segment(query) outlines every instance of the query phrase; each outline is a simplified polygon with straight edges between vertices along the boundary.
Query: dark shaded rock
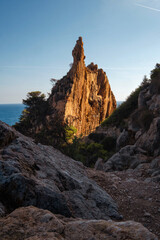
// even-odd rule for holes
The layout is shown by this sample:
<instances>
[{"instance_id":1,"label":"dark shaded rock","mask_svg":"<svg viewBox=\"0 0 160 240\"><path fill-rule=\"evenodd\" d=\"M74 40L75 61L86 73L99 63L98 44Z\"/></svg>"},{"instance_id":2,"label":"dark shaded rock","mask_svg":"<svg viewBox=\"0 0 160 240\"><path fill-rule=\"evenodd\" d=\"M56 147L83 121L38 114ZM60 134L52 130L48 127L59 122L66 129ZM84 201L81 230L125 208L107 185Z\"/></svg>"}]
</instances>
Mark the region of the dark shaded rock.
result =
<instances>
[{"instance_id":1,"label":"dark shaded rock","mask_svg":"<svg viewBox=\"0 0 160 240\"><path fill-rule=\"evenodd\" d=\"M160 156L156 157L155 160L154 158L150 164L148 172L151 176L152 178L153 176L154 180L159 182L160 180Z\"/></svg>"},{"instance_id":2,"label":"dark shaded rock","mask_svg":"<svg viewBox=\"0 0 160 240\"><path fill-rule=\"evenodd\" d=\"M16 132L14 129L10 128L10 132L14 131L16 139L3 149L0 151L0 200L6 207L10 211L11 211L18 207L23 206L33 205L41 208L50 210L54 213L58 213L68 217L71 216L92 219L108 219L111 217L118 219L120 216L117 211L117 207L113 199L94 182L87 177L84 166L80 163L73 160L52 147L44 146L40 144L36 145L32 139L24 136ZM7 129L9 128L4 124L3 126Z\"/></svg>"},{"instance_id":3,"label":"dark shaded rock","mask_svg":"<svg viewBox=\"0 0 160 240\"><path fill-rule=\"evenodd\" d=\"M125 170L129 168L133 169L137 167L139 164L144 163L147 161L147 157L143 154L147 153L143 150L133 145L128 145L123 148L117 153L112 156L104 165L104 171L121 171Z\"/></svg>"},{"instance_id":4,"label":"dark shaded rock","mask_svg":"<svg viewBox=\"0 0 160 240\"><path fill-rule=\"evenodd\" d=\"M148 87L144 88L144 89L140 91L138 98L138 106L139 110L141 108L143 108L147 106L147 101L149 101L150 100L152 96L149 90L149 87Z\"/></svg>"},{"instance_id":5,"label":"dark shaded rock","mask_svg":"<svg viewBox=\"0 0 160 240\"><path fill-rule=\"evenodd\" d=\"M0 202L0 217L3 217L5 215L6 211L6 210L3 204Z\"/></svg>"},{"instance_id":6,"label":"dark shaded rock","mask_svg":"<svg viewBox=\"0 0 160 240\"><path fill-rule=\"evenodd\" d=\"M103 159L99 158L98 159L95 164L94 169L97 170L101 170L102 172L104 164Z\"/></svg>"},{"instance_id":7,"label":"dark shaded rock","mask_svg":"<svg viewBox=\"0 0 160 240\"><path fill-rule=\"evenodd\" d=\"M127 145L127 143L129 139L129 134L127 130L126 132L125 128L117 139L116 144L116 149L118 150L126 145Z\"/></svg>"},{"instance_id":8,"label":"dark shaded rock","mask_svg":"<svg viewBox=\"0 0 160 240\"><path fill-rule=\"evenodd\" d=\"M156 117L158 118L154 118L153 121L150 126L149 130L145 132L139 138L136 143L136 145L140 147L149 152L149 154L156 156L158 156L160 153L160 143L160 117Z\"/></svg>"},{"instance_id":9,"label":"dark shaded rock","mask_svg":"<svg viewBox=\"0 0 160 240\"><path fill-rule=\"evenodd\" d=\"M16 138L14 131L6 124L4 124L4 123L0 121L0 148L1 148L8 145L9 144Z\"/></svg>"}]
</instances>

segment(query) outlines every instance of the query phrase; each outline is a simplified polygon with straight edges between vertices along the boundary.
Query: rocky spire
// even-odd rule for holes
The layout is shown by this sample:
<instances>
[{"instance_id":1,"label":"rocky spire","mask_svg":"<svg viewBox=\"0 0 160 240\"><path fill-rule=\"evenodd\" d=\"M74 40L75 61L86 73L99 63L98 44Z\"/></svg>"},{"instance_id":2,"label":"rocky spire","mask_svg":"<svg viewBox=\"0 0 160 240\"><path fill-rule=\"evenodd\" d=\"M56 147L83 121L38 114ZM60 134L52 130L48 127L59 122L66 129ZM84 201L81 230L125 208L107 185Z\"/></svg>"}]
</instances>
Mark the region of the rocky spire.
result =
<instances>
[{"instance_id":1,"label":"rocky spire","mask_svg":"<svg viewBox=\"0 0 160 240\"><path fill-rule=\"evenodd\" d=\"M78 39L74 48L72 52L73 60L74 61L73 64L75 64L79 62L80 61L84 62L85 57L84 55L84 51L82 37L78 37L80 38Z\"/></svg>"},{"instance_id":2,"label":"rocky spire","mask_svg":"<svg viewBox=\"0 0 160 240\"><path fill-rule=\"evenodd\" d=\"M74 126L77 130L77 135L87 135L93 131L103 120L111 114L116 107L116 101L110 87L109 82L105 73L102 69L98 69L98 66L92 63L87 67L85 65L85 60L84 51L82 37L79 37L74 48L72 52L73 60L73 64L69 72L61 80L57 82L56 86L52 89L52 93L50 96L49 101L51 106L55 111L57 116L57 111L62 120L70 126Z\"/></svg>"}]
</instances>

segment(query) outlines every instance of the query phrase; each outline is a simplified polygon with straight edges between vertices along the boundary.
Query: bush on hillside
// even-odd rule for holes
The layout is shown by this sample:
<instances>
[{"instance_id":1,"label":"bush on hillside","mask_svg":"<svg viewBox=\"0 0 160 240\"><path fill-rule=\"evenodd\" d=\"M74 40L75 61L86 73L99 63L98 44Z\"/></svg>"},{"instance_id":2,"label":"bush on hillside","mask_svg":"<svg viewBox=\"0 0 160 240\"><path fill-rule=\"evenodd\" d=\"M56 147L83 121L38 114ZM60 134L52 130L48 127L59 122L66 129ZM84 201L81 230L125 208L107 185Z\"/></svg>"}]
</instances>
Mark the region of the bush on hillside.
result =
<instances>
[{"instance_id":1,"label":"bush on hillside","mask_svg":"<svg viewBox=\"0 0 160 240\"><path fill-rule=\"evenodd\" d=\"M98 158L106 159L107 153L108 152L104 149L102 144L96 143L95 142L91 143L84 143L82 140L82 139L76 137L72 140L74 141L70 144L65 144L67 145L63 146L62 151L69 156L78 161L81 161L85 166L89 167L93 167Z\"/></svg>"},{"instance_id":2,"label":"bush on hillside","mask_svg":"<svg viewBox=\"0 0 160 240\"><path fill-rule=\"evenodd\" d=\"M70 126L66 125L65 128L65 140L67 141L72 140L74 135L76 134L77 130L74 126Z\"/></svg>"},{"instance_id":3,"label":"bush on hillside","mask_svg":"<svg viewBox=\"0 0 160 240\"><path fill-rule=\"evenodd\" d=\"M103 147L105 151L106 150L109 152L115 151L116 147L116 138L110 137L106 137L99 143L102 144Z\"/></svg>"},{"instance_id":4,"label":"bush on hillside","mask_svg":"<svg viewBox=\"0 0 160 240\"><path fill-rule=\"evenodd\" d=\"M101 125L102 127L109 126L124 127L125 125L125 119L129 117L129 116L138 106L138 97L140 92L142 88L140 85L133 93L132 91L131 95L127 98L127 100L120 105L108 118L103 121Z\"/></svg>"},{"instance_id":5,"label":"bush on hillside","mask_svg":"<svg viewBox=\"0 0 160 240\"><path fill-rule=\"evenodd\" d=\"M99 143L105 138L105 134L103 133L98 133L92 132L94 133L90 133L88 137L90 137L88 138L94 141L94 142Z\"/></svg>"}]
</instances>

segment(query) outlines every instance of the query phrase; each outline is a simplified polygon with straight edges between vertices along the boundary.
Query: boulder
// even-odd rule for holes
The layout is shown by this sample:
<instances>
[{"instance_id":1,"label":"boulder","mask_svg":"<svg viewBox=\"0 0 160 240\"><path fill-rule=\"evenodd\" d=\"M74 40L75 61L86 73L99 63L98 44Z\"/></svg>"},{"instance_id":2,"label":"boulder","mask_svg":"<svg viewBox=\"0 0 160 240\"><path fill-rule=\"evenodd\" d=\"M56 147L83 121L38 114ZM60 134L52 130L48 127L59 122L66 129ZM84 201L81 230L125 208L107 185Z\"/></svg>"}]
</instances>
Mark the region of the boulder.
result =
<instances>
[{"instance_id":1,"label":"boulder","mask_svg":"<svg viewBox=\"0 0 160 240\"><path fill-rule=\"evenodd\" d=\"M160 114L160 95L158 94L154 95L153 95L150 101L147 102L148 107L150 111L152 111L155 116L159 116Z\"/></svg>"},{"instance_id":2,"label":"boulder","mask_svg":"<svg viewBox=\"0 0 160 240\"><path fill-rule=\"evenodd\" d=\"M2 128L6 128L10 133L14 132L16 138L8 145L1 149L0 154L0 191L1 201L10 212L19 207L32 205L40 208L47 209L54 213L63 215L69 217L73 216L90 219L109 219L112 217L117 219L121 218L117 210L117 206L113 199L93 181L88 178L83 164L72 159L64 155L59 151L50 146L46 146L39 144L35 144L33 139L24 136L10 128L5 123Z\"/></svg>"},{"instance_id":3,"label":"boulder","mask_svg":"<svg viewBox=\"0 0 160 240\"><path fill-rule=\"evenodd\" d=\"M126 145L127 145L127 143L129 139L129 135L128 131L127 131L124 129L117 139L116 144L116 149L118 150Z\"/></svg>"},{"instance_id":4,"label":"boulder","mask_svg":"<svg viewBox=\"0 0 160 240\"><path fill-rule=\"evenodd\" d=\"M136 143L136 146L140 147L149 152L149 154L153 155L154 156L158 156L160 153L160 144L159 146L160 138L160 117L156 117L158 118L154 118L150 126L149 130L143 133L138 139Z\"/></svg>"},{"instance_id":5,"label":"boulder","mask_svg":"<svg viewBox=\"0 0 160 240\"><path fill-rule=\"evenodd\" d=\"M146 87L142 90L140 92L138 98L138 106L139 110L141 108L143 108L147 106L147 102L151 99L152 96L149 89L149 86Z\"/></svg>"},{"instance_id":6,"label":"boulder","mask_svg":"<svg viewBox=\"0 0 160 240\"><path fill-rule=\"evenodd\" d=\"M120 150L120 151L112 156L104 165L104 171L108 172L109 171L122 171L131 168L131 169L135 169L139 164L147 162L147 157L143 154L146 154L147 153L143 150L133 145L128 145L124 147Z\"/></svg>"},{"instance_id":7,"label":"boulder","mask_svg":"<svg viewBox=\"0 0 160 240\"><path fill-rule=\"evenodd\" d=\"M95 164L94 169L97 170L101 170L102 172L104 164L103 159L99 158L98 159Z\"/></svg>"},{"instance_id":8,"label":"boulder","mask_svg":"<svg viewBox=\"0 0 160 240\"><path fill-rule=\"evenodd\" d=\"M47 210L40 209L33 207L23 207L16 210L6 217L0 220L0 239L11 240L21 240L25 239L30 240L87 240L106 240L104 239L113 240L117 239L138 240L159 240L156 236L150 232L141 224L133 221L119 222L100 220L89 220L75 219L71 218L69 219L59 215L55 215Z\"/></svg>"},{"instance_id":9,"label":"boulder","mask_svg":"<svg viewBox=\"0 0 160 240\"><path fill-rule=\"evenodd\" d=\"M152 179L159 182L160 180L160 156L159 156L155 158L151 161L149 168L149 170L148 171L151 176L152 177L155 179Z\"/></svg>"}]
</instances>

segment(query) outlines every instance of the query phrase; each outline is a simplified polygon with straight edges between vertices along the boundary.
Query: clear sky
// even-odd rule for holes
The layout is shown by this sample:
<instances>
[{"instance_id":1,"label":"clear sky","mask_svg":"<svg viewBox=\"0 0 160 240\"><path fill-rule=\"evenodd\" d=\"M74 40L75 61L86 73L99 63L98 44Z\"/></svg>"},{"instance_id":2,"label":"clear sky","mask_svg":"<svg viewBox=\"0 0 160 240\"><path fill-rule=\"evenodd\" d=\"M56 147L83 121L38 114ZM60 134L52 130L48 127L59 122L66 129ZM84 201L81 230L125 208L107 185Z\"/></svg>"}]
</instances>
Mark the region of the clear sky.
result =
<instances>
[{"instance_id":1,"label":"clear sky","mask_svg":"<svg viewBox=\"0 0 160 240\"><path fill-rule=\"evenodd\" d=\"M84 47L86 58L86 65L92 62L98 64L99 68L103 68L107 75L113 91L117 100L125 100L128 95L139 85L145 75L149 76L150 70L152 70L157 62L160 62L160 0L58 0L0 0L0 103L21 103L22 99L26 97L27 92L39 90L45 93L50 92L52 86L49 79L54 78L59 79L67 73L69 69L69 65L72 61L72 50L79 36L83 36Z\"/></svg>"}]
</instances>

